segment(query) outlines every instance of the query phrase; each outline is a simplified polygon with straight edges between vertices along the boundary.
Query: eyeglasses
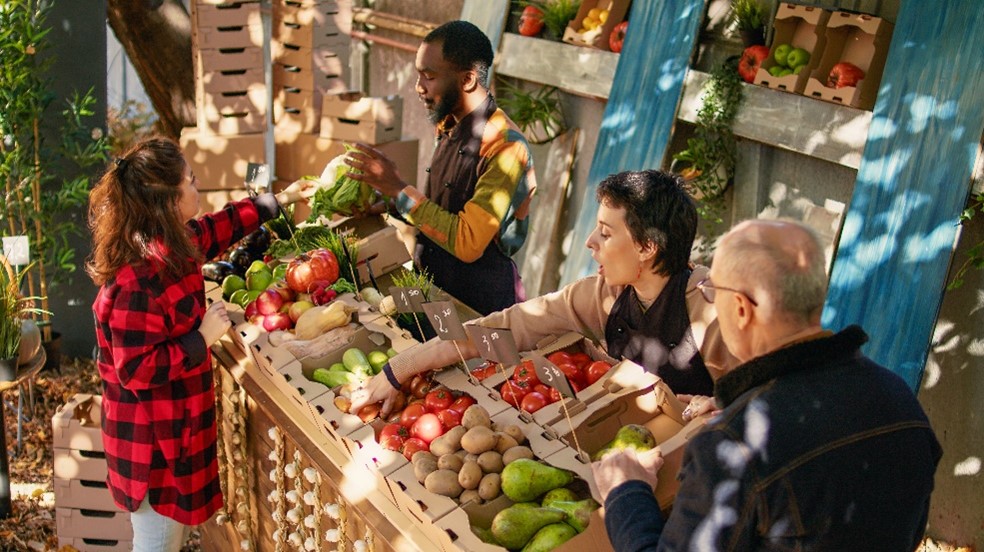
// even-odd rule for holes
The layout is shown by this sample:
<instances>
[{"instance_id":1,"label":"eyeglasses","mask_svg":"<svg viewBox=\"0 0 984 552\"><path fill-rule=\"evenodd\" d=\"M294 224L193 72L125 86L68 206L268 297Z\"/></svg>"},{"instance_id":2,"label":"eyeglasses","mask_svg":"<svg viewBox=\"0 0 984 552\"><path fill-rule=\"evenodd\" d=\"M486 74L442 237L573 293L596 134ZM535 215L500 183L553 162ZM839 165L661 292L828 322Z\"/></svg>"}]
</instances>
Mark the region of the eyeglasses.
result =
<instances>
[{"instance_id":1,"label":"eyeglasses","mask_svg":"<svg viewBox=\"0 0 984 552\"><path fill-rule=\"evenodd\" d=\"M710 278L705 278L697 283L696 287L700 290L702 295L707 302L713 304L715 299L716 290L728 291L740 294L745 296L753 306L758 306L757 302L747 293L740 290L721 286L717 286L712 283Z\"/></svg>"}]
</instances>

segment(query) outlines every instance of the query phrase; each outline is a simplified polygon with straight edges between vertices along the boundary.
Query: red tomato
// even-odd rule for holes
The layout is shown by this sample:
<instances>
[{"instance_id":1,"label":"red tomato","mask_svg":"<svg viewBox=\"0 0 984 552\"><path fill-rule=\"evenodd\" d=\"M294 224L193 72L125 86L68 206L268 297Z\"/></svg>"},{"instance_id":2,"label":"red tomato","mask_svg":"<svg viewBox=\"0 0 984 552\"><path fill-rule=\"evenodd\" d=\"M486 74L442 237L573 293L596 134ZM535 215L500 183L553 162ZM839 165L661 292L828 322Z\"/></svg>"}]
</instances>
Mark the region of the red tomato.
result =
<instances>
[{"instance_id":1,"label":"red tomato","mask_svg":"<svg viewBox=\"0 0 984 552\"><path fill-rule=\"evenodd\" d=\"M611 365L604 361L593 361L585 370L585 379L588 386L596 382L611 369Z\"/></svg>"},{"instance_id":2,"label":"red tomato","mask_svg":"<svg viewBox=\"0 0 984 552\"><path fill-rule=\"evenodd\" d=\"M540 393L549 399L550 390L551 388L546 385L541 383L542 384L535 384L532 390Z\"/></svg>"},{"instance_id":3,"label":"red tomato","mask_svg":"<svg viewBox=\"0 0 984 552\"><path fill-rule=\"evenodd\" d=\"M584 374L578 367L571 363L563 363L557 365L558 367L572 384L576 382L584 384Z\"/></svg>"},{"instance_id":4,"label":"red tomato","mask_svg":"<svg viewBox=\"0 0 984 552\"><path fill-rule=\"evenodd\" d=\"M573 363L571 354L563 351L557 351L550 354L546 357L548 361L556 365L563 363Z\"/></svg>"},{"instance_id":5,"label":"red tomato","mask_svg":"<svg viewBox=\"0 0 984 552\"><path fill-rule=\"evenodd\" d=\"M529 387L521 382L517 382L512 380L508 380L500 387L500 393L503 400L516 407L519 407L523 397L529 392Z\"/></svg>"},{"instance_id":6,"label":"red tomato","mask_svg":"<svg viewBox=\"0 0 984 552\"><path fill-rule=\"evenodd\" d=\"M442 425L445 431L454 427L460 425L462 414L455 410L449 408L438 412L436 414Z\"/></svg>"},{"instance_id":7,"label":"red tomato","mask_svg":"<svg viewBox=\"0 0 984 552\"><path fill-rule=\"evenodd\" d=\"M559 401L563 398L559 391L555 388L550 388L548 396L547 394L548 403L553 403Z\"/></svg>"},{"instance_id":8,"label":"red tomato","mask_svg":"<svg viewBox=\"0 0 984 552\"><path fill-rule=\"evenodd\" d=\"M405 407L401 415L400 422L401 425L408 428L412 426L422 415L428 413L423 402L416 402L410 404Z\"/></svg>"},{"instance_id":9,"label":"red tomato","mask_svg":"<svg viewBox=\"0 0 984 552\"><path fill-rule=\"evenodd\" d=\"M403 454L408 460L412 459L413 454L419 451L429 451L429 445L422 440L416 437L410 437L405 441L403 449Z\"/></svg>"},{"instance_id":10,"label":"red tomato","mask_svg":"<svg viewBox=\"0 0 984 552\"><path fill-rule=\"evenodd\" d=\"M439 411L446 410L453 403L454 398L450 391L446 389L437 389L429 392L425 395L424 400L425 406L428 412L435 413Z\"/></svg>"},{"instance_id":11,"label":"red tomato","mask_svg":"<svg viewBox=\"0 0 984 552\"><path fill-rule=\"evenodd\" d=\"M378 440L381 446L390 450L401 451L405 443L406 439L410 437L409 431L404 427L397 423L391 423L384 426L380 433Z\"/></svg>"},{"instance_id":12,"label":"red tomato","mask_svg":"<svg viewBox=\"0 0 984 552\"><path fill-rule=\"evenodd\" d=\"M459 415L463 415L463 414L467 408L477 403L475 399L468 395L462 395L455 400L447 409L456 411Z\"/></svg>"},{"instance_id":13,"label":"red tomato","mask_svg":"<svg viewBox=\"0 0 984 552\"><path fill-rule=\"evenodd\" d=\"M609 47L612 52L619 53L622 49L627 31L628 21L623 21L614 27L609 37Z\"/></svg>"},{"instance_id":14,"label":"red tomato","mask_svg":"<svg viewBox=\"0 0 984 552\"><path fill-rule=\"evenodd\" d=\"M481 381L494 375L497 371L497 364L491 361L487 361L471 370L471 374L478 380Z\"/></svg>"},{"instance_id":15,"label":"red tomato","mask_svg":"<svg viewBox=\"0 0 984 552\"><path fill-rule=\"evenodd\" d=\"M520 406L521 409L530 413L533 413L537 411L547 404L547 398L542 394L536 391L529 392L522 399Z\"/></svg>"},{"instance_id":16,"label":"red tomato","mask_svg":"<svg viewBox=\"0 0 984 552\"><path fill-rule=\"evenodd\" d=\"M532 361L525 360L514 369L512 378L516 381L526 383L531 387L541 383L535 371Z\"/></svg>"},{"instance_id":17,"label":"red tomato","mask_svg":"<svg viewBox=\"0 0 984 552\"><path fill-rule=\"evenodd\" d=\"M519 22L519 33L524 36L531 37L539 35L545 24L543 21L543 11L537 7L531 5L525 7L521 15Z\"/></svg>"},{"instance_id":18,"label":"red tomato","mask_svg":"<svg viewBox=\"0 0 984 552\"><path fill-rule=\"evenodd\" d=\"M582 352L578 352L571 355L572 361L579 369L583 369L594 360L590 356Z\"/></svg>"},{"instance_id":19,"label":"red tomato","mask_svg":"<svg viewBox=\"0 0 984 552\"><path fill-rule=\"evenodd\" d=\"M425 413L418 418L413 424L410 431L412 436L422 440L428 444L436 438L444 433L444 429L438 416L432 413Z\"/></svg>"}]
</instances>

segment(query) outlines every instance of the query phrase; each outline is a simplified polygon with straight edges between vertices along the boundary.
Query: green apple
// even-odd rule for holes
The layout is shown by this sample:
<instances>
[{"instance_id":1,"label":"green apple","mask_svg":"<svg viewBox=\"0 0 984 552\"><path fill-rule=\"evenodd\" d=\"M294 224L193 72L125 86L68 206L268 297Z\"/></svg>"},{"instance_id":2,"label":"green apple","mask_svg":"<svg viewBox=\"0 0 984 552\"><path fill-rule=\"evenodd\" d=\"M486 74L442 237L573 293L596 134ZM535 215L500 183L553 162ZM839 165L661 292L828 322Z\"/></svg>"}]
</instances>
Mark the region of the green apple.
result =
<instances>
[{"instance_id":1,"label":"green apple","mask_svg":"<svg viewBox=\"0 0 984 552\"><path fill-rule=\"evenodd\" d=\"M786 59L787 61L787 66L794 69L797 67L803 66L809 63L811 56L809 52L802 48L795 48L789 52Z\"/></svg>"},{"instance_id":2,"label":"green apple","mask_svg":"<svg viewBox=\"0 0 984 552\"><path fill-rule=\"evenodd\" d=\"M788 68L781 65L774 65L767 70L771 76L777 77L781 76L780 73Z\"/></svg>"},{"instance_id":3,"label":"green apple","mask_svg":"<svg viewBox=\"0 0 984 552\"><path fill-rule=\"evenodd\" d=\"M274 279L272 271L263 261L257 260L252 263L247 270L245 278L246 289L253 291L254 290L263 291L272 283Z\"/></svg>"},{"instance_id":4,"label":"green apple","mask_svg":"<svg viewBox=\"0 0 984 552\"><path fill-rule=\"evenodd\" d=\"M272 272L274 280L281 280L285 279L286 272L288 264L286 263L280 263L273 268Z\"/></svg>"},{"instance_id":5,"label":"green apple","mask_svg":"<svg viewBox=\"0 0 984 552\"><path fill-rule=\"evenodd\" d=\"M800 65L793 69L793 74L798 75L800 74L804 67L806 67L806 65Z\"/></svg>"},{"instance_id":6,"label":"green apple","mask_svg":"<svg viewBox=\"0 0 984 552\"><path fill-rule=\"evenodd\" d=\"M794 74L793 73L793 69L787 67L782 69L782 70L778 72L777 77L783 77Z\"/></svg>"},{"instance_id":7,"label":"green apple","mask_svg":"<svg viewBox=\"0 0 984 552\"><path fill-rule=\"evenodd\" d=\"M379 350L373 350L366 356L373 370L373 374L378 374L382 368L388 361L390 357L388 356L386 352Z\"/></svg>"},{"instance_id":8,"label":"green apple","mask_svg":"<svg viewBox=\"0 0 984 552\"><path fill-rule=\"evenodd\" d=\"M245 280L241 277L235 274L230 274L223 279L221 286L223 299L228 300L234 292L245 289L246 285Z\"/></svg>"},{"instance_id":9,"label":"green apple","mask_svg":"<svg viewBox=\"0 0 984 552\"><path fill-rule=\"evenodd\" d=\"M787 59L788 55L794 48L789 44L780 44L775 47L773 51L773 56L777 64L784 66L786 66L788 62Z\"/></svg>"},{"instance_id":10,"label":"green apple","mask_svg":"<svg viewBox=\"0 0 984 552\"><path fill-rule=\"evenodd\" d=\"M245 289L239 289L230 294L228 301L233 304L243 307L249 302L248 297L248 291Z\"/></svg>"}]
</instances>

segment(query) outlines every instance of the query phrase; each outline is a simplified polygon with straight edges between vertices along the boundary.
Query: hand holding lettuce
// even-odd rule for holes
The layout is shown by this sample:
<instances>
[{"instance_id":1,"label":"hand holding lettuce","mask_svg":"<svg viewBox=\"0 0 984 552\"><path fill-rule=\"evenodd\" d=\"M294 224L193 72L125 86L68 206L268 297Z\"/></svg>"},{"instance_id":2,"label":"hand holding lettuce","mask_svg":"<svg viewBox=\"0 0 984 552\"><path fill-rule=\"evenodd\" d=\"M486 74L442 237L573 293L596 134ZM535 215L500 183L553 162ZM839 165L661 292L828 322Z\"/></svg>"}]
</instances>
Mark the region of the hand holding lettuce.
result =
<instances>
[{"instance_id":1,"label":"hand holding lettuce","mask_svg":"<svg viewBox=\"0 0 984 552\"><path fill-rule=\"evenodd\" d=\"M314 222L322 215L330 219L332 215L336 213L343 216L350 216L357 212L366 212L375 201L377 193L372 187L349 177L345 174L353 170L346 162L349 153L353 148L346 145L346 153L335 158L329 162L318 180L319 188L315 193L311 203L312 212L308 219L309 222Z\"/></svg>"}]
</instances>

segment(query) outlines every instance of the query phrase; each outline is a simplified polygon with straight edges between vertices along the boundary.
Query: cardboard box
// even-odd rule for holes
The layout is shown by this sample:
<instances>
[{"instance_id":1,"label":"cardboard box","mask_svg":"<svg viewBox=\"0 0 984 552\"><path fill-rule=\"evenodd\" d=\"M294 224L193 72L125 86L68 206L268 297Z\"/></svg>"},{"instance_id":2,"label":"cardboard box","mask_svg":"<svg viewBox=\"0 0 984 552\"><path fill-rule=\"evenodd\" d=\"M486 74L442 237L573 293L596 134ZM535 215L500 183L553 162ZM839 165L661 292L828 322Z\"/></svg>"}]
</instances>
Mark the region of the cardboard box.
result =
<instances>
[{"instance_id":1,"label":"cardboard box","mask_svg":"<svg viewBox=\"0 0 984 552\"><path fill-rule=\"evenodd\" d=\"M245 183L246 171L249 163L266 163L265 140L262 134L219 136L203 133L197 128L184 128L178 141L185 157L198 179L203 190L223 190L239 192L245 192ZM201 197L203 212L215 211L204 207L207 199L210 207L216 205L221 198L212 199ZM246 197L237 195L235 199ZM226 203L217 204L219 208ZM227 195L225 201L231 196Z\"/></svg>"},{"instance_id":2,"label":"cardboard box","mask_svg":"<svg viewBox=\"0 0 984 552\"><path fill-rule=\"evenodd\" d=\"M56 507L56 521L57 533L59 537L74 538L94 538L114 540L133 540L133 532L129 512L113 511L103 511Z\"/></svg>"},{"instance_id":3,"label":"cardboard box","mask_svg":"<svg viewBox=\"0 0 984 552\"><path fill-rule=\"evenodd\" d=\"M191 5L193 15L192 20L196 28L211 27L244 26L258 26L262 24L260 6L259 2L228 2L217 4L200 3L192 1Z\"/></svg>"},{"instance_id":4,"label":"cardboard box","mask_svg":"<svg viewBox=\"0 0 984 552\"><path fill-rule=\"evenodd\" d=\"M321 136L334 139L380 144L399 139L402 132L403 98L397 95L378 98L374 97L364 97L358 93L346 93L335 95L326 95L323 100L322 109Z\"/></svg>"},{"instance_id":5,"label":"cardboard box","mask_svg":"<svg viewBox=\"0 0 984 552\"><path fill-rule=\"evenodd\" d=\"M201 81L203 93L209 95L220 95L229 91L248 91L257 87L265 88L264 72L261 67L236 69L202 72L198 77ZM256 94L257 98L265 100L265 94Z\"/></svg>"},{"instance_id":6,"label":"cardboard box","mask_svg":"<svg viewBox=\"0 0 984 552\"><path fill-rule=\"evenodd\" d=\"M295 135L275 134L277 163L276 174L278 178L289 182L308 175L319 176L330 161L340 155L344 154L344 146L342 141L329 139L312 134L299 134ZM381 144L377 148L397 164L400 174L409 185L414 186L416 182L417 166L418 139L408 139ZM295 208L295 219L304 220L311 212L299 203Z\"/></svg>"},{"instance_id":7,"label":"cardboard box","mask_svg":"<svg viewBox=\"0 0 984 552\"><path fill-rule=\"evenodd\" d=\"M272 78L275 89L292 88L315 92L318 97L322 97L327 94L332 94L344 90L347 86L347 81L342 72L325 71L317 70L310 64L303 66L286 65L280 62L274 62L272 69Z\"/></svg>"},{"instance_id":8,"label":"cardboard box","mask_svg":"<svg viewBox=\"0 0 984 552\"><path fill-rule=\"evenodd\" d=\"M264 45L263 30L262 25L245 25L243 26L219 27L207 27L197 28L193 35L193 41L198 49L232 49L257 47L261 49Z\"/></svg>"},{"instance_id":9,"label":"cardboard box","mask_svg":"<svg viewBox=\"0 0 984 552\"><path fill-rule=\"evenodd\" d=\"M61 479L79 479L99 481L105 480L107 476L107 465L104 451L83 450L55 447L53 451L53 477Z\"/></svg>"},{"instance_id":10,"label":"cardboard box","mask_svg":"<svg viewBox=\"0 0 984 552\"><path fill-rule=\"evenodd\" d=\"M396 228L388 224L382 216L373 217L345 218L330 223L330 227L345 235L353 235L359 238L355 245L356 252L357 287L361 288L372 284L372 280L399 269L412 260L409 251L400 237ZM388 290L378 290L385 295ZM345 275L348 279L352 280L352 275Z\"/></svg>"},{"instance_id":11,"label":"cardboard box","mask_svg":"<svg viewBox=\"0 0 984 552\"><path fill-rule=\"evenodd\" d=\"M263 69L263 49L259 47L248 47L250 48L225 50L215 49L195 49L196 74L201 74L219 71L232 71L246 69Z\"/></svg>"},{"instance_id":12,"label":"cardboard box","mask_svg":"<svg viewBox=\"0 0 984 552\"><path fill-rule=\"evenodd\" d=\"M101 428L101 396L81 393L75 395L65 404L59 407L52 417L53 443L54 448L104 452Z\"/></svg>"},{"instance_id":13,"label":"cardboard box","mask_svg":"<svg viewBox=\"0 0 984 552\"><path fill-rule=\"evenodd\" d=\"M320 119L315 108L314 91L286 87L279 89L274 100L274 122L277 131L282 130L296 134L303 133L317 133Z\"/></svg>"},{"instance_id":14,"label":"cardboard box","mask_svg":"<svg viewBox=\"0 0 984 552\"><path fill-rule=\"evenodd\" d=\"M351 0L312 2L304 2L276 0L273 3L273 21L317 27L326 26L331 26L337 29L342 33L347 35L351 33L352 17L352 4Z\"/></svg>"},{"instance_id":15,"label":"cardboard box","mask_svg":"<svg viewBox=\"0 0 984 552\"><path fill-rule=\"evenodd\" d=\"M826 45L822 56L814 70L810 73L803 95L867 110L873 109L884 68L894 25L883 19L867 15L841 11L834 11L826 24ZM854 86L831 88L826 86L828 77L834 65L843 61L853 64L865 72L865 77Z\"/></svg>"},{"instance_id":16,"label":"cardboard box","mask_svg":"<svg viewBox=\"0 0 984 552\"><path fill-rule=\"evenodd\" d=\"M132 551L133 547L132 541L126 541L110 539L90 538L69 538L59 537L58 542L59 550L63 550L67 546L79 552L128 552Z\"/></svg>"},{"instance_id":17,"label":"cardboard box","mask_svg":"<svg viewBox=\"0 0 984 552\"><path fill-rule=\"evenodd\" d=\"M567 43L610 51L609 39L613 28L625 19L631 0L582 0L577 16L567 25L562 38ZM592 9L608 9L609 13L607 20L599 27L581 32L583 22Z\"/></svg>"},{"instance_id":18,"label":"cardboard box","mask_svg":"<svg viewBox=\"0 0 984 552\"><path fill-rule=\"evenodd\" d=\"M763 61L754 79L754 83L766 87L793 93L802 93L810 74L816 67L822 57L826 42L826 25L831 12L818 7L781 3L778 9L773 23L774 29L772 47L769 57ZM775 47L782 44L789 44L795 48L802 48L811 53L810 60L799 74L794 74L781 77L773 77L767 70L776 65L774 54Z\"/></svg>"},{"instance_id":19,"label":"cardboard box","mask_svg":"<svg viewBox=\"0 0 984 552\"><path fill-rule=\"evenodd\" d=\"M307 48L320 47L332 47L346 49L350 48L351 23L347 24L348 31L343 30L344 23L337 22L334 16L323 24L305 24L278 17L273 17L272 28L272 40L279 42Z\"/></svg>"},{"instance_id":20,"label":"cardboard box","mask_svg":"<svg viewBox=\"0 0 984 552\"><path fill-rule=\"evenodd\" d=\"M74 479L69 480L54 478L53 482L56 507L97 510L102 511L122 511L114 503L105 480L96 481L92 480Z\"/></svg>"},{"instance_id":21,"label":"cardboard box","mask_svg":"<svg viewBox=\"0 0 984 552\"><path fill-rule=\"evenodd\" d=\"M259 133L266 129L266 117L268 96L266 86L257 82L242 89L220 90L206 89L200 80L197 85L198 91L196 104L197 110L197 122L200 131L221 135L234 135Z\"/></svg>"}]
</instances>

